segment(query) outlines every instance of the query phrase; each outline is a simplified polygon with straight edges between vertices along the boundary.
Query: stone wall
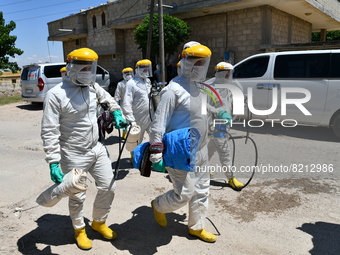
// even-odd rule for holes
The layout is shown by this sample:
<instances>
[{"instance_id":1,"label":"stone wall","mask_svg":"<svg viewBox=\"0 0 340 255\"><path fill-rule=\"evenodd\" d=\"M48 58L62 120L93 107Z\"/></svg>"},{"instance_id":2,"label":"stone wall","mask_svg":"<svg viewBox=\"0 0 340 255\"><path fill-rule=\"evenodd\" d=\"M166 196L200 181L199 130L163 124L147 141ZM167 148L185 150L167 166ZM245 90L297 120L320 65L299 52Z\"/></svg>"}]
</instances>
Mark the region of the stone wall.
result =
<instances>
[{"instance_id":1,"label":"stone wall","mask_svg":"<svg viewBox=\"0 0 340 255\"><path fill-rule=\"evenodd\" d=\"M292 38L291 43L302 43L311 42L312 25L309 23L296 17L292 16Z\"/></svg>"},{"instance_id":2,"label":"stone wall","mask_svg":"<svg viewBox=\"0 0 340 255\"><path fill-rule=\"evenodd\" d=\"M307 43L311 41L312 26L313 25L301 19L296 17L289 14L273 8L270 8L272 13L272 31L271 44L275 44L302 43Z\"/></svg>"},{"instance_id":3,"label":"stone wall","mask_svg":"<svg viewBox=\"0 0 340 255\"><path fill-rule=\"evenodd\" d=\"M234 64L249 56L255 54L259 53L258 45L262 44L262 10L259 6L255 8L252 8L228 12L228 40L227 51L235 52L235 57Z\"/></svg>"},{"instance_id":4,"label":"stone wall","mask_svg":"<svg viewBox=\"0 0 340 255\"><path fill-rule=\"evenodd\" d=\"M3 72L3 73L0 77L0 97L5 97L12 96L21 95L20 77L21 73L12 74L11 72Z\"/></svg>"},{"instance_id":5,"label":"stone wall","mask_svg":"<svg viewBox=\"0 0 340 255\"><path fill-rule=\"evenodd\" d=\"M291 35L290 35L292 27L292 16L287 13L285 13L276 9L272 9L272 33L271 40L272 44L286 44L291 43Z\"/></svg>"},{"instance_id":6,"label":"stone wall","mask_svg":"<svg viewBox=\"0 0 340 255\"><path fill-rule=\"evenodd\" d=\"M88 34L87 39L87 43L88 47L95 50L99 55L117 52L116 47L116 42L114 30L107 27L107 6L104 6L97 8L88 11L87 16L88 16L87 20ZM93 26L93 21L94 17L96 21L96 27ZM102 13L105 17L105 23L103 24Z\"/></svg>"},{"instance_id":7,"label":"stone wall","mask_svg":"<svg viewBox=\"0 0 340 255\"><path fill-rule=\"evenodd\" d=\"M189 19L191 20L185 20L192 29L192 33L188 41L192 40L197 41L206 46L209 47L212 52L212 56L210 61L212 68L208 71L208 75L212 74L213 70L213 66L214 66L219 62L224 61L224 54L226 50L226 28L227 24L226 22L227 18L226 14L220 14L216 15L210 15L199 18ZM178 54L181 54L181 49L179 49Z\"/></svg>"}]
</instances>

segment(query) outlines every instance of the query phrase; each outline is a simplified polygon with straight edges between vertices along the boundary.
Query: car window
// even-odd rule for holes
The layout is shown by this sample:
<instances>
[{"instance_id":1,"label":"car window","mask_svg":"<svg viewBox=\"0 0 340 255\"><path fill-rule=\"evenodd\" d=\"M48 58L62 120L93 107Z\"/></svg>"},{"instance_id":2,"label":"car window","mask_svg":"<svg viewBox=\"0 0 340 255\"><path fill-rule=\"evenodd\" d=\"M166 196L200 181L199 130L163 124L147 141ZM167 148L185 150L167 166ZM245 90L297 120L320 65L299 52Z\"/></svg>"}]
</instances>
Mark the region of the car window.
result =
<instances>
[{"instance_id":1,"label":"car window","mask_svg":"<svg viewBox=\"0 0 340 255\"><path fill-rule=\"evenodd\" d=\"M28 68L24 68L22 71L21 76L21 80L27 80L28 78L29 69Z\"/></svg>"},{"instance_id":2,"label":"car window","mask_svg":"<svg viewBox=\"0 0 340 255\"><path fill-rule=\"evenodd\" d=\"M340 53L332 53L331 58L331 62L330 77L333 78L340 78Z\"/></svg>"},{"instance_id":3,"label":"car window","mask_svg":"<svg viewBox=\"0 0 340 255\"><path fill-rule=\"evenodd\" d=\"M266 72L268 67L269 57L270 56L263 56L261 57L253 58L235 67L233 74L233 78L249 78L262 77Z\"/></svg>"},{"instance_id":4,"label":"car window","mask_svg":"<svg viewBox=\"0 0 340 255\"><path fill-rule=\"evenodd\" d=\"M96 70L97 75L101 75L104 74L104 70L98 66L97 67L97 72Z\"/></svg>"},{"instance_id":5,"label":"car window","mask_svg":"<svg viewBox=\"0 0 340 255\"><path fill-rule=\"evenodd\" d=\"M66 65L52 65L50 66L45 66L44 69L44 74L46 77L47 78L56 78L61 77L61 74L60 69Z\"/></svg>"},{"instance_id":6,"label":"car window","mask_svg":"<svg viewBox=\"0 0 340 255\"><path fill-rule=\"evenodd\" d=\"M28 71L27 80L36 80L38 79L37 75L38 77L38 70L40 69L31 69Z\"/></svg>"},{"instance_id":7,"label":"car window","mask_svg":"<svg viewBox=\"0 0 340 255\"><path fill-rule=\"evenodd\" d=\"M276 57L274 69L274 79L307 78L329 78L329 73L330 53L324 54L308 54L286 55L281 55Z\"/></svg>"}]
</instances>

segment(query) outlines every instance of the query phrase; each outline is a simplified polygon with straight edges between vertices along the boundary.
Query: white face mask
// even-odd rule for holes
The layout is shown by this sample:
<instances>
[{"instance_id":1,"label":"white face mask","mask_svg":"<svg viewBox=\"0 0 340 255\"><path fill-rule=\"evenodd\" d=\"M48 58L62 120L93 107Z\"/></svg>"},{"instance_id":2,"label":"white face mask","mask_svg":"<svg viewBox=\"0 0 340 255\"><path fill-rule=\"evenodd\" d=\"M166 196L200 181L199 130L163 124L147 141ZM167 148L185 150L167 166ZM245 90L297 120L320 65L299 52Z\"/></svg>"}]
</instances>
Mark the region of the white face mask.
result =
<instances>
[{"instance_id":1,"label":"white face mask","mask_svg":"<svg viewBox=\"0 0 340 255\"><path fill-rule=\"evenodd\" d=\"M131 79L132 77L132 75L130 74L124 74L124 79L127 81Z\"/></svg>"},{"instance_id":2,"label":"white face mask","mask_svg":"<svg viewBox=\"0 0 340 255\"><path fill-rule=\"evenodd\" d=\"M205 78L205 67L203 66L193 66L191 74L191 80L193 81L200 82L198 81L203 81Z\"/></svg>"},{"instance_id":3,"label":"white face mask","mask_svg":"<svg viewBox=\"0 0 340 255\"><path fill-rule=\"evenodd\" d=\"M81 83L85 85L89 85L91 83L92 79L92 75L91 71L82 71L77 74L77 80Z\"/></svg>"},{"instance_id":4,"label":"white face mask","mask_svg":"<svg viewBox=\"0 0 340 255\"><path fill-rule=\"evenodd\" d=\"M139 75L143 78L147 78L149 76L147 70L145 69L140 68L139 71Z\"/></svg>"}]
</instances>

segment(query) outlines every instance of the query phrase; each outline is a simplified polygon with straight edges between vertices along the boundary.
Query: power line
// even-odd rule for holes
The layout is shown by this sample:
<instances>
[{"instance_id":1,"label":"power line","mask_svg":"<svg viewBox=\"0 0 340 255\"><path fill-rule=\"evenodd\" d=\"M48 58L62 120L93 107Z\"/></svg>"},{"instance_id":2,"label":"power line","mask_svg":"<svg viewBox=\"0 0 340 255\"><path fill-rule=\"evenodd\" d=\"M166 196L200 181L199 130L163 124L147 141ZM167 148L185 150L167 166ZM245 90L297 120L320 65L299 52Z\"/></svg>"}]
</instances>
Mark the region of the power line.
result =
<instances>
[{"instance_id":1,"label":"power line","mask_svg":"<svg viewBox=\"0 0 340 255\"><path fill-rule=\"evenodd\" d=\"M123 13L117 18L113 21L113 22L119 19L120 18L134 7L140 0L137 0L134 4Z\"/></svg>"},{"instance_id":2,"label":"power line","mask_svg":"<svg viewBox=\"0 0 340 255\"><path fill-rule=\"evenodd\" d=\"M56 4L44 6L32 8L30 9L21 10L12 12L5 13L6 15L15 13L29 11L39 9L50 7L59 5L66 4L79 1L81 0L73 0L75 1L70 1ZM29 1L31 0L27 0Z\"/></svg>"},{"instance_id":3,"label":"power line","mask_svg":"<svg viewBox=\"0 0 340 255\"><path fill-rule=\"evenodd\" d=\"M48 16L60 14L66 13L66 11L62 12L56 13L53 13L44 15L40 15L37 17L23 18L25 19L14 20L14 22L22 21L24 20L35 19ZM68 10L67 12L79 11L79 9L75 10Z\"/></svg>"},{"instance_id":4,"label":"power line","mask_svg":"<svg viewBox=\"0 0 340 255\"><path fill-rule=\"evenodd\" d=\"M23 0L25 1L21 1L7 4L1 5L0 4L0 8L1 6L5 6L17 4L25 2L31 1L33 0Z\"/></svg>"}]
</instances>

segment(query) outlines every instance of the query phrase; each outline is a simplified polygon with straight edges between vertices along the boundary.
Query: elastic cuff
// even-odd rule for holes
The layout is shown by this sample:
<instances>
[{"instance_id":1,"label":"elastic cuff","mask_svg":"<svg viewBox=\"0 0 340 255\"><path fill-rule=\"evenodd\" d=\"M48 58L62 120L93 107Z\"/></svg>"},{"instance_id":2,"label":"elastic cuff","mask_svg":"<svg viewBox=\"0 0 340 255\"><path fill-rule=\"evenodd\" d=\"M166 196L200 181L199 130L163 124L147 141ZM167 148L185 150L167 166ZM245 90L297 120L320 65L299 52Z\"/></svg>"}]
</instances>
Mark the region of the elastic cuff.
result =
<instances>
[{"instance_id":1,"label":"elastic cuff","mask_svg":"<svg viewBox=\"0 0 340 255\"><path fill-rule=\"evenodd\" d=\"M153 154L157 153L161 153L163 152L165 148L164 149L164 144L161 142L156 142L158 143L151 144L149 148L150 153Z\"/></svg>"}]
</instances>

